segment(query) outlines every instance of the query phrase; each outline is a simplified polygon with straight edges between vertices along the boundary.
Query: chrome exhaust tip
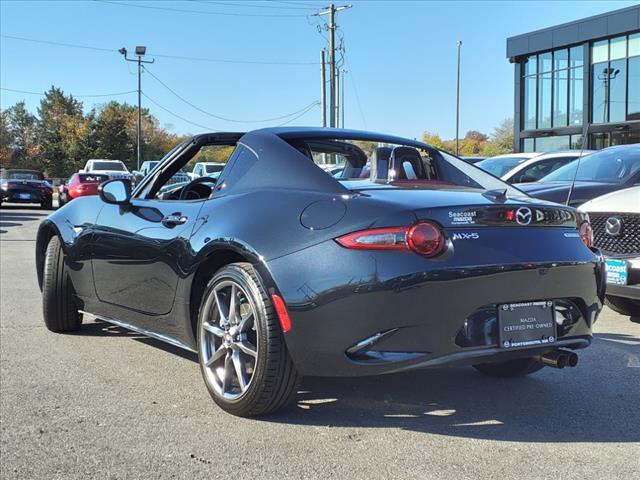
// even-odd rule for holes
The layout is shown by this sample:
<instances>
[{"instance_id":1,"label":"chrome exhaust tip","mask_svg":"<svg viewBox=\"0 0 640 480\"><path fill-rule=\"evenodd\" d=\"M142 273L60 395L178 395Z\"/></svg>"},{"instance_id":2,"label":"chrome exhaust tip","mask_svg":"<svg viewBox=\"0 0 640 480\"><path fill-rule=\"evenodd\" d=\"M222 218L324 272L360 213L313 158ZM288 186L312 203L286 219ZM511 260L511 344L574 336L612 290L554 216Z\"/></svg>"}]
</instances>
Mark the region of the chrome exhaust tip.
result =
<instances>
[{"instance_id":1,"label":"chrome exhaust tip","mask_svg":"<svg viewBox=\"0 0 640 480\"><path fill-rule=\"evenodd\" d=\"M567 367L575 367L578 363L578 356L576 353L566 350L559 349L547 353L538 357L538 361L544 365L560 369Z\"/></svg>"}]
</instances>

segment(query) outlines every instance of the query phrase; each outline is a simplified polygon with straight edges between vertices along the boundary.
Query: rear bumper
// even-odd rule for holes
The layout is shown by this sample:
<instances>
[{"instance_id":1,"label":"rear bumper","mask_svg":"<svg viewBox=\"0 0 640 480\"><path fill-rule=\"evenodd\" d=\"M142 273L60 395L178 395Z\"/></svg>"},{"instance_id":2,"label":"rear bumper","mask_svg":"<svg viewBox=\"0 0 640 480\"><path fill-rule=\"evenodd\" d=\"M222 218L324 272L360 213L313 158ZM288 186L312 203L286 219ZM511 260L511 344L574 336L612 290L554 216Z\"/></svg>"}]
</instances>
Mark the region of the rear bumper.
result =
<instances>
[{"instance_id":1,"label":"rear bumper","mask_svg":"<svg viewBox=\"0 0 640 480\"><path fill-rule=\"evenodd\" d=\"M537 355L558 347L583 348L590 344L592 326L602 308L605 277L602 257L583 248L580 259L461 267L448 266L443 262L425 260L411 253L394 254L346 250L331 242L326 243L271 261L267 265L288 307L293 327L285 336L290 354L301 374L323 376L350 376L389 373L424 367L503 361L512 358ZM532 300L554 300L556 304L557 341L550 346L538 346L519 349L503 349L499 347L496 318L498 304ZM353 346L373 338L374 342L365 350L353 355Z\"/></svg>"},{"instance_id":2,"label":"rear bumper","mask_svg":"<svg viewBox=\"0 0 640 480\"><path fill-rule=\"evenodd\" d=\"M41 203L52 198L52 194L44 191L33 189L10 189L6 190L0 190L0 199L5 202L18 203ZM29 198L22 198L27 194Z\"/></svg>"}]
</instances>

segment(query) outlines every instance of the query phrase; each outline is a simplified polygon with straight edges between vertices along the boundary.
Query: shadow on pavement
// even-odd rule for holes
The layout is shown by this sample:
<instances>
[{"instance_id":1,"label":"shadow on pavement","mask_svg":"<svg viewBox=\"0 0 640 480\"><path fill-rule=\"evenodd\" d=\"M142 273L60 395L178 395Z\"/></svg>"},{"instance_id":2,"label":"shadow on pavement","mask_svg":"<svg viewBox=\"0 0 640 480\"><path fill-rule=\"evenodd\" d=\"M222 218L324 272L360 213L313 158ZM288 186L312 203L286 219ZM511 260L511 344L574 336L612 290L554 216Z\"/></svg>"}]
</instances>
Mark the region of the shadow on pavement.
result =
<instances>
[{"instance_id":1,"label":"shadow on pavement","mask_svg":"<svg viewBox=\"0 0 640 480\"><path fill-rule=\"evenodd\" d=\"M0 233L6 233L5 228L18 227L23 225L23 222L36 221L40 221L49 215L50 211L43 211L37 207L30 208L22 206L15 207L10 205L3 205L0 211Z\"/></svg>"},{"instance_id":2,"label":"shadow on pavement","mask_svg":"<svg viewBox=\"0 0 640 480\"><path fill-rule=\"evenodd\" d=\"M524 442L640 442L640 410L637 406L640 395L640 383L629 391L629 382L637 381L640 370L626 367L626 361L638 351L638 339L632 335L597 334L594 345L579 354L584 358L576 369L555 370L548 368L527 377L506 379L488 377L470 368L446 368L414 371L375 377L331 378L306 377L296 399L297 405L290 410L259 418L259 421L297 425L366 428L397 428L418 432L458 437ZM125 336L197 363L195 354L110 324L97 321L84 325L78 335L105 336ZM612 372L622 370L623 374L615 378L609 377ZM360 434L354 434L352 440L358 442Z\"/></svg>"}]
</instances>

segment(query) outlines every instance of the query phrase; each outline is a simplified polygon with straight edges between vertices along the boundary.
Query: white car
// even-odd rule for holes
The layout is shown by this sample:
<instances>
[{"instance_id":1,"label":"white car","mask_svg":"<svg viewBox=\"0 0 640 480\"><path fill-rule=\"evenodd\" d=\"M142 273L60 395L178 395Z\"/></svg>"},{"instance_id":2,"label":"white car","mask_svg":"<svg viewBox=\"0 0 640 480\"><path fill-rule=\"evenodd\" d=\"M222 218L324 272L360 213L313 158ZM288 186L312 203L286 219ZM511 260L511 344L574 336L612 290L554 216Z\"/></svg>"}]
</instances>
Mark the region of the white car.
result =
<instances>
[{"instance_id":1,"label":"white car","mask_svg":"<svg viewBox=\"0 0 640 480\"><path fill-rule=\"evenodd\" d=\"M199 162L194 165L192 172L189 172L188 175L192 180L199 177L208 176L213 178L217 178L220 174L226 165L225 163L213 162Z\"/></svg>"},{"instance_id":2,"label":"white car","mask_svg":"<svg viewBox=\"0 0 640 480\"><path fill-rule=\"evenodd\" d=\"M518 164L513 168L501 176L501 179L509 183L525 183L534 182L539 180L550 173L567 164L581 156L587 155L593 152L592 150L564 150L538 154Z\"/></svg>"},{"instance_id":3,"label":"white car","mask_svg":"<svg viewBox=\"0 0 640 480\"><path fill-rule=\"evenodd\" d=\"M112 179L132 179L132 175L123 162L119 160L97 159L91 159L86 162L84 169L80 170L80 173L90 173L108 175Z\"/></svg>"},{"instance_id":4,"label":"white car","mask_svg":"<svg viewBox=\"0 0 640 480\"><path fill-rule=\"evenodd\" d=\"M607 281L606 300L609 307L619 313L640 319L640 185L617 191L598 197L583 204L579 208L589 214L594 236L594 245L602 251L606 258Z\"/></svg>"},{"instance_id":5,"label":"white car","mask_svg":"<svg viewBox=\"0 0 640 480\"><path fill-rule=\"evenodd\" d=\"M520 153L505 154L496 156L482 160L474 164L476 166L488 172L497 177L501 177L506 174L514 168L526 161L541 154L533 152L533 153L524 152Z\"/></svg>"}]
</instances>

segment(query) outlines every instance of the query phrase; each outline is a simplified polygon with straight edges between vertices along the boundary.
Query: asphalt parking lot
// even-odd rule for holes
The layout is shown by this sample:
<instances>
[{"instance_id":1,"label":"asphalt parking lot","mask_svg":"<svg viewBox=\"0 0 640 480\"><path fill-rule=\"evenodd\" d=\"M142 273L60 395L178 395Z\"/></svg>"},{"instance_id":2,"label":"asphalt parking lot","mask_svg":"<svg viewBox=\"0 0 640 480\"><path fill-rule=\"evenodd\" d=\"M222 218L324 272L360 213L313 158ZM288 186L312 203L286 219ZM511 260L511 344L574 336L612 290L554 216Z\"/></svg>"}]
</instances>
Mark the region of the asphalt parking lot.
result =
<instances>
[{"instance_id":1,"label":"asphalt parking lot","mask_svg":"<svg viewBox=\"0 0 640 480\"><path fill-rule=\"evenodd\" d=\"M294 407L286 413L259 419L236 419L217 408L206 391L194 355L106 324L88 321L78 335L56 335L44 329L34 263L35 232L46 211L5 205L0 211L1 303L0 338L0 475L3 479L268 478L353 478L374 479L403 478L474 479L478 478L621 479L640 478L640 319L629 319L605 309L596 326L594 344L580 353L580 363L576 369L555 370L547 368L527 378L505 380L486 377L469 368L430 370L370 378L348 379L307 378Z\"/></svg>"}]
</instances>

